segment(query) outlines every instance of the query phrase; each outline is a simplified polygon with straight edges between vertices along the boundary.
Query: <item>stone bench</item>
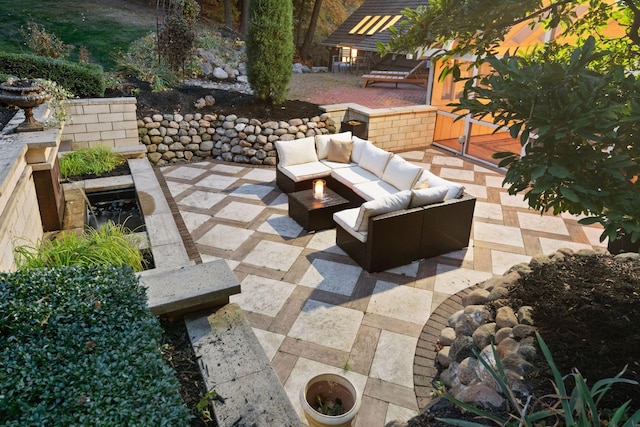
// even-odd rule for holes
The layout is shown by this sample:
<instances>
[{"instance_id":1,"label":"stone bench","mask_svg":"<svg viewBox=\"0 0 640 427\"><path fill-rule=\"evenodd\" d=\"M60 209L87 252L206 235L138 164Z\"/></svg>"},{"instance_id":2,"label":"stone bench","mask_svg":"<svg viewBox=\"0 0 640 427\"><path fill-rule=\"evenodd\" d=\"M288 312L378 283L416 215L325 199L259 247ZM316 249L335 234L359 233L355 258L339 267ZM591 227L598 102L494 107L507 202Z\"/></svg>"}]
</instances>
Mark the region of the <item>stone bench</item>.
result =
<instances>
[{"instance_id":1,"label":"stone bench","mask_svg":"<svg viewBox=\"0 0 640 427\"><path fill-rule=\"evenodd\" d=\"M221 427L236 426L275 426L284 427L303 426L256 336L239 306L235 304L229 304L208 315L196 314L185 317L185 322L194 351L198 359L207 392L215 391L219 398L213 400L214 409L217 425Z\"/></svg>"},{"instance_id":2,"label":"stone bench","mask_svg":"<svg viewBox=\"0 0 640 427\"><path fill-rule=\"evenodd\" d=\"M140 283L147 289L148 307L154 315L172 318L179 318L189 313L228 304L230 295L240 293L240 285L235 275L224 260L216 260L207 263L187 265L170 270L151 270L147 273L140 274Z\"/></svg>"}]
</instances>

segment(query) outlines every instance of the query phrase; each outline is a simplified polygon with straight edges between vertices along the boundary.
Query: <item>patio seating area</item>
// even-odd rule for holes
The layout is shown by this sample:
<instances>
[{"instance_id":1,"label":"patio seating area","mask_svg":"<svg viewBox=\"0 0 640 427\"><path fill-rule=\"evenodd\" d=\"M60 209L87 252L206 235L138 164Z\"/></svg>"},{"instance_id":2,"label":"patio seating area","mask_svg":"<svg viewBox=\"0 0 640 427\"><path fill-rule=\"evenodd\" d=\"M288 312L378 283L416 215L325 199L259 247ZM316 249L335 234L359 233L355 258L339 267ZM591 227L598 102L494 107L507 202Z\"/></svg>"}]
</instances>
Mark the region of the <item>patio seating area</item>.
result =
<instances>
[{"instance_id":1,"label":"patio seating area","mask_svg":"<svg viewBox=\"0 0 640 427\"><path fill-rule=\"evenodd\" d=\"M306 380L321 372L342 373L351 379L363 394L362 405L355 426L381 426L393 419L410 419L425 403L425 399L417 400L414 379L414 356L424 325L438 306L450 296L492 276L501 274L514 264L528 262L533 255L551 253L562 247L574 249L604 247L599 241L600 228L579 226L575 217L542 215L528 209L520 197L510 196L501 186L503 174L434 148L400 153L403 158L447 179L463 183L467 192L477 199L469 248L375 274L367 273L336 245L336 229L308 233L288 215L287 196L277 189L275 168L244 166L213 161L169 166L161 169L161 174L177 209L203 262L224 258L240 282L242 292L229 298L242 308L300 418L304 419L297 396Z\"/></svg>"}]
</instances>

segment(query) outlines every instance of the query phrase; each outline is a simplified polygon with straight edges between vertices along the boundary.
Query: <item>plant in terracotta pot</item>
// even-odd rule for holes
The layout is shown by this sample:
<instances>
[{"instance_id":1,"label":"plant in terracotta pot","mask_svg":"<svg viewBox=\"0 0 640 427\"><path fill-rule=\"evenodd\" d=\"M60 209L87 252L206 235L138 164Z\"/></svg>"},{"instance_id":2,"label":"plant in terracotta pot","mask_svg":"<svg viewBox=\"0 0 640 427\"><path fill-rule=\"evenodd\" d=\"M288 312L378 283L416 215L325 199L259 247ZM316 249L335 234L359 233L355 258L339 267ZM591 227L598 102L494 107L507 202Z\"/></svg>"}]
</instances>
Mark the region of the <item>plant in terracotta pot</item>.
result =
<instances>
[{"instance_id":1,"label":"plant in terracotta pot","mask_svg":"<svg viewBox=\"0 0 640 427\"><path fill-rule=\"evenodd\" d=\"M300 395L300 402L310 427L318 427L333 426L344 427L351 426L360 407L361 400L360 395L351 381L344 376L337 374L320 374L310 379L302 389Z\"/></svg>"}]
</instances>

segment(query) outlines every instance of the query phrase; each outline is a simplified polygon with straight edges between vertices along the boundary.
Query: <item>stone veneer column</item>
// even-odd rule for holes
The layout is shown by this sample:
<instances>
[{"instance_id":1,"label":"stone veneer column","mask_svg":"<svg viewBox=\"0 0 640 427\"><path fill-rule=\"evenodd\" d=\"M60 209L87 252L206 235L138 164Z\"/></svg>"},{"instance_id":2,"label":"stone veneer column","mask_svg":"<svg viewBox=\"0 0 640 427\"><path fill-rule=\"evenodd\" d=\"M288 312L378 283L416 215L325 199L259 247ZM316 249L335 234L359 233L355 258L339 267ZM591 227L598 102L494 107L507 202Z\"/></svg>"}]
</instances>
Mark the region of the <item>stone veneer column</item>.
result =
<instances>
[{"instance_id":1,"label":"stone veneer column","mask_svg":"<svg viewBox=\"0 0 640 427\"><path fill-rule=\"evenodd\" d=\"M350 103L321 106L336 123L351 120L357 120L367 123L367 139L373 141L375 145L383 149L396 152L417 149L422 149L432 144L434 136L437 107L423 105L374 109L368 108L357 104Z\"/></svg>"}]
</instances>

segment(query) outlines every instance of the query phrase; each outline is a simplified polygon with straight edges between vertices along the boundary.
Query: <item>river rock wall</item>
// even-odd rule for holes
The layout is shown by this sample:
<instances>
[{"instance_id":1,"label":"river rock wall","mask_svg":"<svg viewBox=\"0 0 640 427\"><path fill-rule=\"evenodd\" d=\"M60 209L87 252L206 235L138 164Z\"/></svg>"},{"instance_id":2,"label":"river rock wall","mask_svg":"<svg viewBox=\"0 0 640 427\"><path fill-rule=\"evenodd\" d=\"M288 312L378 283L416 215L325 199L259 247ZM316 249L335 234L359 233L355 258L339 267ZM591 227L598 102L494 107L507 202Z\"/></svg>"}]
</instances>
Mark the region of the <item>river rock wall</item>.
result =
<instances>
[{"instance_id":1,"label":"river rock wall","mask_svg":"<svg viewBox=\"0 0 640 427\"><path fill-rule=\"evenodd\" d=\"M259 165L276 165L276 153L274 143L279 140L290 140L323 134L336 133L335 121L327 114L310 118L292 119L288 121L274 121L262 122L256 119L242 118L235 115L195 114L158 114L137 120L139 141L146 146L148 159L152 164L160 166L175 162L194 161L209 158L230 162Z\"/></svg>"}]
</instances>

